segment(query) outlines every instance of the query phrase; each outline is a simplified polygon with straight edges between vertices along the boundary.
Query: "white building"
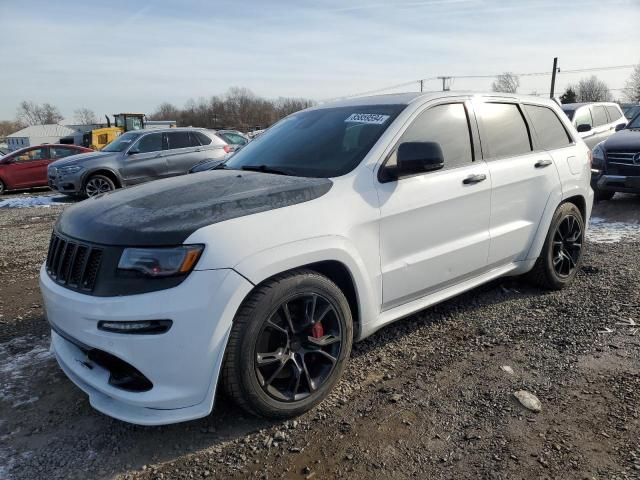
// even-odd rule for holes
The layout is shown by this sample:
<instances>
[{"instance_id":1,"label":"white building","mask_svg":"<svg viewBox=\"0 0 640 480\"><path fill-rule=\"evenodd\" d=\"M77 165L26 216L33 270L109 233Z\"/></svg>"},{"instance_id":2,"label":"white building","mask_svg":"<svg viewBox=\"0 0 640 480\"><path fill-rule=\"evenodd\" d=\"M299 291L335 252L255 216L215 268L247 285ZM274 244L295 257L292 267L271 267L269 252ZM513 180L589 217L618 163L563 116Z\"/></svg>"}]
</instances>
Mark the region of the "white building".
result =
<instances>
[{"instance_id":1,"label":"white building","mask_svg":"<svg viewBox=\"0 0 640 480\"><path fill-rule=\"evenodd\" d=\"M13 151L21 148L43 144L52 144L57 143L82 145L82 131L77 129L57 124L47 124L45 125L38 125L30 126L12 134L8 135L6 140L9 150Z\"/></svg>"}]
</instances>

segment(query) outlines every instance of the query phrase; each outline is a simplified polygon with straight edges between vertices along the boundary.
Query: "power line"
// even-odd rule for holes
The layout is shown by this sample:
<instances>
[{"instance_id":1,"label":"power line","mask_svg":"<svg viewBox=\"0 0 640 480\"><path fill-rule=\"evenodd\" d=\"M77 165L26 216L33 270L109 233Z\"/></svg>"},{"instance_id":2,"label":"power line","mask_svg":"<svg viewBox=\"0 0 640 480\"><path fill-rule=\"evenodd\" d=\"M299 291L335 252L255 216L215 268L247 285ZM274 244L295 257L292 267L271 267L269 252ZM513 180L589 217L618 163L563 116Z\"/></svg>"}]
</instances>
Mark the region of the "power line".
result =
<instances>
[{"instance_id":1,"label":"power line","mask_svg":"<svg viewBox=\"0 0 640 480\"><path fill-rule=\"evenodd\" d=\"M407 86L419 84L421 92L424 86L424 82L431 81L440 80L444 82L443 76L435 76L415 80L403 83L366 91L354 94L346 95L324 100L325 102L341 99L347 99L360 96L369 95ZM636 64L629 64L627 65L619 65L573 69L558 69L559 74L566 74L585 73L599 71L606 71L636 68ZM498 74L466 75L455 75L445 76L444 78L450 81L456 79L482 79L495 78L505 72ZM511 74L520 77L547 76L552 75L552 72L546 71L542 72L533 72L513 73ZM609 89L612 90L624 90L622 89Z\"/></svg>"}]
</instances>

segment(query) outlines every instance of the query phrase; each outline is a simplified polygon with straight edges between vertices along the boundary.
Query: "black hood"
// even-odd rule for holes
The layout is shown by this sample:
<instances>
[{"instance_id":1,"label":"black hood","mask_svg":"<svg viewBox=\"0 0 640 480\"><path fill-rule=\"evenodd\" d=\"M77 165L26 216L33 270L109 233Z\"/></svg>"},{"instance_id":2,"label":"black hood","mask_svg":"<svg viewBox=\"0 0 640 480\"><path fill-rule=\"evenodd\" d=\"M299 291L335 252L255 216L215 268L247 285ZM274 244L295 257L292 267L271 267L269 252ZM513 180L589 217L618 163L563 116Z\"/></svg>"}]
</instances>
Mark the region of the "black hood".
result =
<instances>
[{"instance_id":1,"label":"black hood","mask_svg":"<svg viewBox=\"0 0 640 480\"><path fill-rule=\"evenodd\" d=\"M632 153L640 152L640 129L623 129L608 138L604 144L605 150L611 151L634 152Z\"/></svg>"},{"instance_id":2,"label":"black hood","mask_svg":"<svg viewBox=\"0 0 640 480\"><path fill-rule=\"evenodd\" d=\"M239 217L309 201L322 196L330 190L332 182L327 179L296 177L244 171L217 170L156 181L84 201L67 209L60 217L55 227L58 232L83 241L107 245L142 246L179 245L195 231L208 225Z\"/></svg>"}]
</instances>

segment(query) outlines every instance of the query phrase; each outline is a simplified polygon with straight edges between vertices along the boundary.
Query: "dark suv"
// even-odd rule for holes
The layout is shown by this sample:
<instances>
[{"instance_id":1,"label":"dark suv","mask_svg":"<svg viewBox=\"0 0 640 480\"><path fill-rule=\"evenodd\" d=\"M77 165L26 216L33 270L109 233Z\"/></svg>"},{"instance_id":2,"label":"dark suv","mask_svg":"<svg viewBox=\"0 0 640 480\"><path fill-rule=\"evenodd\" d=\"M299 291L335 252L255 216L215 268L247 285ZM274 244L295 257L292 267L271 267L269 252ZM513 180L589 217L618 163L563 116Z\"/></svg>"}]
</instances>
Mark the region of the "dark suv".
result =
<instances>
[{"instance_id":1,"label":"dark suv","mask_svg":"<svg viewBox=\"0 0 640 480\"><path fill-rule=\"evenodd\" d=\"M206 160L222 158L231 150L226 142L209 130L196 128L171 128L160 130L138 130L125 133L117 138L100 151L77 156L52 163L48 168L48 183L51 188L67 195L80 196L93 196L119 188L158 179L185 174L195 165Z\"/></svg>"},{"instance_id":2,"label":"dark suv","mask_svg":"<svg viewBox=\"0 0 640 480\"><path fill-rule=\"evenodd\" d=\"M610 200L616 192L623 192L640 194L640 112L631 120L627 126L593 148L592 177L592 187L595 193L596 200Z\"/></svg>"}]
</instances>

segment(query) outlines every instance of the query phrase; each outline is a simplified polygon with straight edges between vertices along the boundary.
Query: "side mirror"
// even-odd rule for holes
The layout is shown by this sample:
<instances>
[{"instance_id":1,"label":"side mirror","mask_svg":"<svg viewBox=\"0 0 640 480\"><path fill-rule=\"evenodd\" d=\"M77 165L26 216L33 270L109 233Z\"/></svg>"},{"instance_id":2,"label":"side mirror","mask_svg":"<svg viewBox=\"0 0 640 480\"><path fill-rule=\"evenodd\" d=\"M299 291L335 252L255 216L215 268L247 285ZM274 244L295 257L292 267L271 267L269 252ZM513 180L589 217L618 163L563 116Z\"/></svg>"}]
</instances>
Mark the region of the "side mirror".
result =
<instances>
[{"instance_id":1,"label":"side mirror","mask_svg":"<svg viewBox=\"0 0 640 480\"><path fill-rule=\"evenodd\" d=\"M397 165L394 172L396 177L411 175L433 171L444 168L444 158L442 150L439 144L435 142L404 142L398 147L397 154Z\"/></svg>"},{"instance_id":2,"label":"side mirror","mask_svg":"<svg viewBox=\"0 0 640 480\"><path fill-rule=\"evenodd\" d=\"M626 127L626 123L621 123L616 125L615 130L616 132L621 130L625 128Z\"/></svg>"},{"instance_id":3,"label":"side mirror","mask_svg":"<svg viewBox=\"0 0 640 480\"><path fill-rule=\"evenodd\" d=\"M581 133L585 132L589 132L592 128L591 125L587 124L581 124L577 126L577 131Z\"/></svg>"}]
</instances>

